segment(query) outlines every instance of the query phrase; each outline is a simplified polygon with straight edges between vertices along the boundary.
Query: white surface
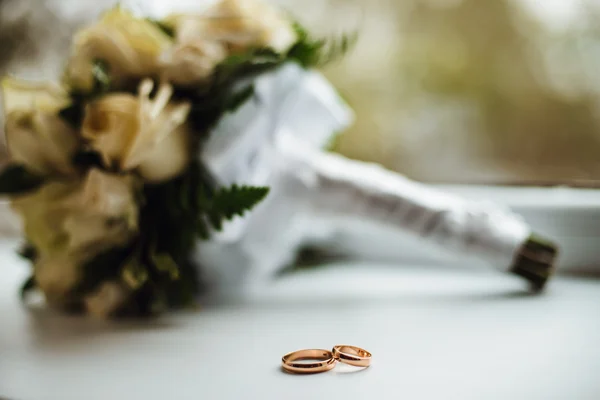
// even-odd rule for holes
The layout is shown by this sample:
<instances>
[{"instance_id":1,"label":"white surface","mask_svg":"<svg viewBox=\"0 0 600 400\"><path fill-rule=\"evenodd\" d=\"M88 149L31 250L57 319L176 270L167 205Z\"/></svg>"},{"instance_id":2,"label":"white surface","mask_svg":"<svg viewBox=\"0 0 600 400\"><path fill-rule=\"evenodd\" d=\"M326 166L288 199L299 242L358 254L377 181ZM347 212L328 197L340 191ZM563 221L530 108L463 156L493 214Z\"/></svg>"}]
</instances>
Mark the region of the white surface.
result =
<instances>
[{"instance_id":1,"label":"white surface","mask_svg":"<svg viewBox=\"0 0 600 400\"><path fill-rule=\"evenodd\" d=\"M600 282L559 278L542 297L525 297L521 281L492 272L396 266L392 269L371 265L339 266L285 277L246 305L208 306L197 312L171 315L155 321L110 323L56 315L49 312L25 310L17 300L16 289L28 270L5 243L0 245L1 277L0 286L0 396L10 399L61 400L130 399L335 399L597 399L600 395L600 349L597 336L600 329ZM329 347L339 342L363 346L374 354L373 367L359 372L340 366L330 373L312 376L291 376L279 371L279 358L286 352L305 347Z\"/></svg>"}]
</instances>

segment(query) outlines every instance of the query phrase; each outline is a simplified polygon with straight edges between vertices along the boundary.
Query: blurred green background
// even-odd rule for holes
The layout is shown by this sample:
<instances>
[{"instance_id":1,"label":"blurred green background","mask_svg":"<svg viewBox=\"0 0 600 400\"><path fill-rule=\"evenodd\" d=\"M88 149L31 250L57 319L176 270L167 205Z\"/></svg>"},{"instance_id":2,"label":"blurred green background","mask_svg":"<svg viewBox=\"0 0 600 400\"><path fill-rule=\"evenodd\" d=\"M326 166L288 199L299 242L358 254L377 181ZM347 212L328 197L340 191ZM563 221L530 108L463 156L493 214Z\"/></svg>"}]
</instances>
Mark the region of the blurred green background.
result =
<instances>
[{"instance_id":1,"label":"blurred green background","mask_svg":"<svg viewBox=\"0 0 600 400\"><path fill-rule=\"evenodd\" d=\"M356 111L357 122L337 143L337 151L356 159L376 162L416 179L428 182L519 184L562 184L595 186L600 179L600 126L599 111L600 29L598 25L600 7L597 0L281 0L280 4L289 9L317 32L329 35L358 30L360 36L355 50L342 62L324 71ZM30 0L0 0L0 38L4 49L0 57L0 72L41 79L56 76L68 50L68 38L77 27L92 19L114 1ZM161 0L149 1L139 3L147 6ZM191 0L172 0L170 5Z\"/></svg>"},{"instance_id":2,"label":"blurred green background","mask_svg":"<svg viewBox=\"0 0 600 400\"><path fill-rule=\"evenodd\" d=\"M355 51L347 61L328 71L327 75L337 85L357 111L357 124L339 141L338 150L348 156L367 161L376 161L419 180L445 182L595 185L600 176L600 122L599 118L600 70L600 8L597 1L555 0L432 0L396 1L367 0L354 2L364 15L360 25L361 38Z\"/></svg>"}]
</instances>

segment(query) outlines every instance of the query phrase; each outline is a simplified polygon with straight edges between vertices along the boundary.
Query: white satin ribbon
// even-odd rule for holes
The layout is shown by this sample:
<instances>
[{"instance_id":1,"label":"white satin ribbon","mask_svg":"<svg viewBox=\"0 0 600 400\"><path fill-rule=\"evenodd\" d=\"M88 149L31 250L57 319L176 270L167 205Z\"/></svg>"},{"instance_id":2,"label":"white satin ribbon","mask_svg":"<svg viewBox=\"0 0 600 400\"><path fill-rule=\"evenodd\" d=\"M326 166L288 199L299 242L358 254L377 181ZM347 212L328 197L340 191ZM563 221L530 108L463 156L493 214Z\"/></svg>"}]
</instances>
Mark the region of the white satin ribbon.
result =
<instances>
[{"instance_id":1,"label":"white satin ribbon","mask_svg":"<svg viewBox=\"0 0 600 400\"><path fill-rule=\"evenodd\" d=\"M339 98L329 83L318 74L291 64L255 80L256 96L235 113L223 119L213 133L200 156L220 182L271 186L271 194L253 212L228 224L208 242L199 242L196 256L208 274L224 286L243 283L262 277L267 278L293 260L296 250L308 240L326 239L343 225L336 225L334 216L362 220L407 232L450 249L458 254L471 255L505 270L510 266L519 247L528 237L530 230L520 217L497 205L472 202L435 190L377 166L350 160L321 150L333 134L341 131L352 122L353 113Z\"/></svg>"}]
</instances>

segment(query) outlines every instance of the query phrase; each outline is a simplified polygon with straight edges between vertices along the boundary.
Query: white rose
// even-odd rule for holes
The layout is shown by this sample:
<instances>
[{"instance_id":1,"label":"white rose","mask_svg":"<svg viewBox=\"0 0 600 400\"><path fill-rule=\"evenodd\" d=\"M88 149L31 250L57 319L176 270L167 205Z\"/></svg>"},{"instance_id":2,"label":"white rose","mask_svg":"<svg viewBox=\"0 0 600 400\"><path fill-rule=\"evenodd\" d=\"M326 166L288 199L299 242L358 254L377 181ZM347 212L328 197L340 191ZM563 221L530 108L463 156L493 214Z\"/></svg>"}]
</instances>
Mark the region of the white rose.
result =
<instances>
[{"instance_id":1,"label":"white rose","mask_svg":"<svg viewBox=\"0 0 600 400\"><path fill-rule=\"evenodd\" d=\"M290 20L282 12L271 6L258 0L222 0L202 15L178 15L167 18L167 23L175 27L177 41L181 43L188 43L194 40L216 41L225 44L231 52L238 52L254 47L267 47L279 53L284 53L297 41L297 36Z\"/></svg>"},{"instance_id":2,"label":"white rose","mask_svg":"<svg viewBox=\"0 0 600 400\"><path fill-rule=\"evenodd\" d=\"M151 80L146 80L141 83L138 97L127 94L111 94L103 97L87 106L82 129L82 136L89 141L92 148L100 153L105 164L124 171L136 169L143 178L150 182L161 182L174 178L183 172L191 160L191 133L185 122L190 111L190 103L169 104L173 89L170 85L162 84L154 98L150 99L153 84Z\"/></svg>"},{"instance_id":3,"label":"white rose","mask_svg":"<svg viewBox=\"0 0 600 400\"><path fill-rule=\"evenodd\" d=\"M86 296L84 300L86 311L91 315L98 318L105 318L109 317L123 305L128 300L129 292L124 285L118 282L110 281L102 283L98 289L91 294Z\"/></svg>"},{"instance_id":4,"label":"white rose","mask_svg":"<svg viewBox=\"0 0 600 400\"><path fill-rule=\"evenodd\" d=\"M107 62L110 68L110 76L112 81L118 85L129 78L136 78L153 75L158 69L158 58L162 52L170 46L172 42L171 38L152 22L136 17L120 8L115 8L105 14L98 23L80 32L75 36L72 56L67 66L66 79L73 88L89 91L93 85L92 69L94 61L101 60Z\"/></svg>"}]
</instances>

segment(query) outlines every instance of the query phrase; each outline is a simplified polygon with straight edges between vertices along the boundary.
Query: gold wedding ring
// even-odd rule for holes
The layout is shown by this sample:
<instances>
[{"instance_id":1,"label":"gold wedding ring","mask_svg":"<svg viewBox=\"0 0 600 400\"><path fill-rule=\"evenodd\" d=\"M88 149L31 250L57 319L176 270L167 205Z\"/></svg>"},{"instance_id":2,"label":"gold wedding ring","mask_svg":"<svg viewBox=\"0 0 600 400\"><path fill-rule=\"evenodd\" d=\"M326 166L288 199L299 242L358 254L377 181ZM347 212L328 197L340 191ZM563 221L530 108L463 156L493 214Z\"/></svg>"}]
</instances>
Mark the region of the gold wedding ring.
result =
<instances>
[{"instance_id":1,"label":"gold wedding ring","mask_svg":"<svg viewBox=\"0 0 600 400\"><path fill-rule=\"evenodd\" d=\"M289 353L282 357L282 368L289 372L301 374L310 374L323 372L331 370L335 366L337 361L332 352L327 350L317 349L309 349L307 350L301 350ZM295 361L302 361L305 360L319 360L321 361L309 363L300 363Z\"/></svg>"},{"instance_id":2,"label":"gold wedding ring","mask_svg":"<svg viewBox=\"0 0 600 400\"><path fill-rule=\"evenodd\" d=\"M371 362L372 354L364 349L355 346L343 345L337 345L333 347L332 353L335 359L341 362L351 365L359 367L366 367L370 366Z\"/></svg>"}]
</instances>

